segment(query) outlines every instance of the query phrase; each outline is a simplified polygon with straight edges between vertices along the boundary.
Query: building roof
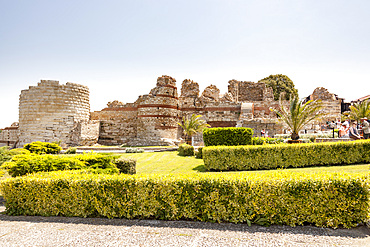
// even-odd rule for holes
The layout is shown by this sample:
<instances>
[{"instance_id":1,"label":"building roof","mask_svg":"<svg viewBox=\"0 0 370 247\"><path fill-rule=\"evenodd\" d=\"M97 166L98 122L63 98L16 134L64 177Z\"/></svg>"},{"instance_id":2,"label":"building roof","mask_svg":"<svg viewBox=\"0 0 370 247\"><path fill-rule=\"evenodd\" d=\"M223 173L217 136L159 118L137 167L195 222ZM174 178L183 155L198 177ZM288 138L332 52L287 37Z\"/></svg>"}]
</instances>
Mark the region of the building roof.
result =
<instances>
[{"instance_id":1,"label":"building roof","mask_svg":"<svg viewBox=\"0 0 370 247\"><path fill-rule=\"evenodd\" d=\"M370 99L370 95L366 95L368 96L365 96L355 100L352 101L354 102L361 102L365 100Z\"/></svg>"}]
</instances>

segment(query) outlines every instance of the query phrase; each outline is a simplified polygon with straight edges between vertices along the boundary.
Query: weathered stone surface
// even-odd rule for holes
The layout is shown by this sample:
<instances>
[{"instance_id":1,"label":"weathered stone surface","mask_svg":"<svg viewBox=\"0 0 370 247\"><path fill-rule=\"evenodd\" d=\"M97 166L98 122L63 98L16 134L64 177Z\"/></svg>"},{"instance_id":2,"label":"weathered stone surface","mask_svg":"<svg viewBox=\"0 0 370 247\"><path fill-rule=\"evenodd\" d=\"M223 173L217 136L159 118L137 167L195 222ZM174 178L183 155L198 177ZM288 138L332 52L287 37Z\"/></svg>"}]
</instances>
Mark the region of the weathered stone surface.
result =
<instances>
[{"instance_id":1,"label":"weathered stone surface","mask_svg":"<svg viewBox=\"0 0 370 247\"><path fill-rule=\"evenodd\" d=\"M311 97L312 100L318 100L333 101L337 100L335 95L331 93L326 89L322 87L317 87L312 94Z\"/></svg>"},{"instance_id":2,"label":"weathered stone surface","mask_svg":"<svg viewBox=\"0 0 370 247\"><path fill-rule=\"evenodd\" d=\"M256 83L248 81L238 81L234 79L227 82L229 83L228 87L228 91L233 97L237 102L247 102L260 101L269 100L273 99L273 93L272 89L266 88L266 87L265 83L261 82Z\"/></svg>"},{"instance_id":3,"label":"weathered stone surface","mask_svg":"<svg viewBox=\"0 0 370 247\"><path fill-rule=\"evenodd\" d=\"M209 101L219 101L219 97L220 91L215 85L211 85L207 87L206 87L202 93L201 98L201 100L208 102Z\"/></svg>"},{"instance_id":4,"label":"weathered stone surface","mask_svg":"<svg viewBox=\"0 0 370 247\"><path fill-rule=\"evenodd\" d=\"M181 97L188 97L195 98L199 97L199 94L200 92L198 83L194 82L194 81L189 79L185 79L182 83L181 92Z\"/></svg>"},{"instance_id":5,"label":"weathered stone surface","mask_svg":"<svg viewBox=\"0 0 370 247\"><path fill-rule=\"evenodd\" d=\"M317 87L314 91L310 96L310 100L321 100L323 106L323 110L322 111L326 114L325 119L331 121L335 121L341 117L341 99L338 98L335 94L331 93L326 89L322 87Z\"/></svg>"},{"instance_id":6,"label":"weathered stone surface","mask_svg":"<svg viewBox=\"0 0 370 247\"><path fill-rule=\"evenodd\" d=\"M107 104L108 108L123 107L124 104L121 102L117 100L113 100L115 101L109 102Z\"/></svg>"},{"instance_id":7,"label":"weathered stone surface","mask_svg":"<svg viewBox=\"0 0 370 247\"><path fill-rule=\"evenodd\" d=\"M230 93L226 93L224 94L220 97L220 101L223 102L233 102L234 100L233 95Z\"/></svg>"}]
</instances>

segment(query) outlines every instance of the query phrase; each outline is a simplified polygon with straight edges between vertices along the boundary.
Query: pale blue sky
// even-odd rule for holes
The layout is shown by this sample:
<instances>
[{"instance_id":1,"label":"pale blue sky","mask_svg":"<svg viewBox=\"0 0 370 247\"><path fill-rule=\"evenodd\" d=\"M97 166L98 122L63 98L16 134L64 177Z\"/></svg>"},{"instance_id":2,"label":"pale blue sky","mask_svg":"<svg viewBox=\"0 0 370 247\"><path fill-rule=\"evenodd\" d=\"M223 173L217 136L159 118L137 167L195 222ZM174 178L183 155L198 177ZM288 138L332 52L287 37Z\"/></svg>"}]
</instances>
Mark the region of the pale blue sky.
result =
<instances>
[{"instance_id":1,"label":"pale blue sky","mask_svg":"<svg viewBox=\"0 0 370 247\"><path fill-rule=\"evenodd\" d=\"M90 88L91 111L100 110L110 101L134 102L139 95L146 94L154 87L158 76L169 75L176 78L179 90L184 79L191 79L199 83L201 90L214 83L223 93L227 91L228 80L233 79L251 81L257 81L272 74L285 74L292 79L301 97L308 96L316 87L321 86L349 101L370 94L370 1L315 0L275 1L200 0L170 1L153 0L149 1L109 1L77 1L36 1L0 0L0 128L5 127L18 120L18 97L21 91L43 79L58 80L62 83L71 82L82 84Z\"/></svg>"}]
</instances>

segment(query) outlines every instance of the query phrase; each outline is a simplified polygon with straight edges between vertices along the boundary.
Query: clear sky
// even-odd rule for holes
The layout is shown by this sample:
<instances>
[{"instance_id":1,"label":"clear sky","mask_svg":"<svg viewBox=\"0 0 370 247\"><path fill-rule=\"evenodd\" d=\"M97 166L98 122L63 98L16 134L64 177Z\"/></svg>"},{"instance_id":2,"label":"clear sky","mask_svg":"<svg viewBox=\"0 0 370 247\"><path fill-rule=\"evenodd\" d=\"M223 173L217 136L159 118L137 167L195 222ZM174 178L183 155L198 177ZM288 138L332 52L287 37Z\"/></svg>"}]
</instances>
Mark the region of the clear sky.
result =
<instances>
[{"instance_id":1,"label":"clear sky","mask_svg":"<svg viewBox=\"0 0 370 247\"><path fill-rule=\"evenodd\" d=\"M102 110L108 101L118 100L126 103L135 101L139 95L146 94L154 87L158 76L167 75L175 77L179 90L184 79L191 79L199 83L201 91L210 84L216 85L223 93L227 91L228 80L233 79L255 82L272 74L285 74L292 79L301 97L309 96L316 87L322 86L348 101L370 94L370 1L366 0L279 0L270 1L260 0L167 0L105 0L73 1L0 0L0 128L5 127L18 120L18 98L21 91L43 79L58 80L62 83L73 82L89 86L91 111Z\"/></svg>"}]
</instances>

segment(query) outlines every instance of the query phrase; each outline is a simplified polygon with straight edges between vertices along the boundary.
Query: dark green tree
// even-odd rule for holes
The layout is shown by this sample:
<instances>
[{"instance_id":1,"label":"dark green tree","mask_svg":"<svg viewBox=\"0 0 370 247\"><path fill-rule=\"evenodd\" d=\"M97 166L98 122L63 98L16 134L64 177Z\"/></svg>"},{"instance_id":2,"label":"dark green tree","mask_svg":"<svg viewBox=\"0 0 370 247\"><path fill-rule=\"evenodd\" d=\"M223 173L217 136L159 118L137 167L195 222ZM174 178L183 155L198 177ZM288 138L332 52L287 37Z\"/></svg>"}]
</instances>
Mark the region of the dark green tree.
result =
<instances>
[{"instance_id":1,"label":"dark green tree","mask_svg":"<svg viewBox=\"0 0 370 247\"><path fill-rule=\"evenodd\" d=\"M298 98L298 92L293 82L288 76L280 74L276 74L278 75L271 75L265 78L260 80L259 82L263 82L265 83L267 87L271 87L273 90L274 97L275 101L280 99L280 94L285 91L285 95L284 99L288 101L291 97L294 98Z\"/></svg>"}]
</instances>

